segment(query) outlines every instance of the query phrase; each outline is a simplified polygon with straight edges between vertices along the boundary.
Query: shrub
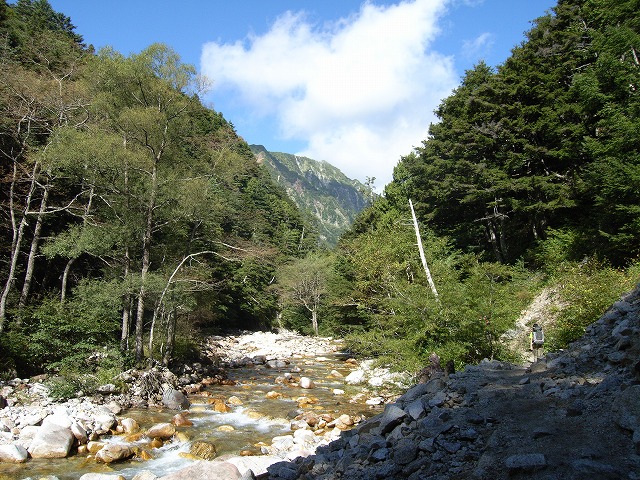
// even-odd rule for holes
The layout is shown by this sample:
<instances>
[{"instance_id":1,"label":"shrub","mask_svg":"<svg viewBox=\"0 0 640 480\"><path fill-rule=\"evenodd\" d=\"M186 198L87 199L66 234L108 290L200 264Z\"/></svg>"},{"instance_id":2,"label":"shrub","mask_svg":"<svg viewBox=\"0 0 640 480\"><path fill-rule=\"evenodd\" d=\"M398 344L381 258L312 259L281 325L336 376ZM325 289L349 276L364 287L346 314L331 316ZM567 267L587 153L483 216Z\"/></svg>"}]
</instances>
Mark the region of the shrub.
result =
<instances>
[{"instance_id":1,"label":"shrub","mask_svg":"<svg viewBox=\"0 0 640 480\"><path fill-rule=\"evenodd\" d=\"M594 258L578 263L566 264L561 270L557 272L555 281L560 284L560 293L567 306L560 314L556 324L548 333L546 344L551 351L567 347L569 343L578 339L583 335L587 326L595 321L624 293L632 289L638 280L638 274L640 270L640 263L635 264L625 271L614 268Z\"/></svg>"}]
</instances>

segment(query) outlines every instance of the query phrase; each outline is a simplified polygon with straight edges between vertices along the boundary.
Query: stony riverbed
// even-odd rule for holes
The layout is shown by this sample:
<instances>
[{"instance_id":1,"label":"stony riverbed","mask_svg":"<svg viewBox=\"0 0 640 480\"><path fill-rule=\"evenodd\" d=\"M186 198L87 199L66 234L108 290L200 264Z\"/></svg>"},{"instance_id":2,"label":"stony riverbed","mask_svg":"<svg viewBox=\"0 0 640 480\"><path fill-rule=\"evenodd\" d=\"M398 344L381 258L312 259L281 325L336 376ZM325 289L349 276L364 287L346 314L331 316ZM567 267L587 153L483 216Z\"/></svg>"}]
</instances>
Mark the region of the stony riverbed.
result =
<instances>
[{"instance_id":1,"label":"stony riverbed","mask_svg":"<svg viewBox=\"0 0 640 480\"><path fill-rule=\"evenodd\" d=\"M115 383L101 386L99 395L83 396L61 403L52 400L42 379L16 379L0 384L0 394L6 406L0 410L0 479L48 478L64 480L107 478L142 479L155 478L190 467L199 460L222 459L247 475L264 473L270 464L312 454L318 446L327 444L365 419L378 413L408 381L401 376L373 366L371 362L358 362L342 352L342 342L329 338L305 337L286 331L278 333L257 332L211 337L205 342L204 353L212 361L183 366L175 373L158 367L149 371L126 371L116 383L128 385L124 394Z\"/></svg>"}]
</instances>

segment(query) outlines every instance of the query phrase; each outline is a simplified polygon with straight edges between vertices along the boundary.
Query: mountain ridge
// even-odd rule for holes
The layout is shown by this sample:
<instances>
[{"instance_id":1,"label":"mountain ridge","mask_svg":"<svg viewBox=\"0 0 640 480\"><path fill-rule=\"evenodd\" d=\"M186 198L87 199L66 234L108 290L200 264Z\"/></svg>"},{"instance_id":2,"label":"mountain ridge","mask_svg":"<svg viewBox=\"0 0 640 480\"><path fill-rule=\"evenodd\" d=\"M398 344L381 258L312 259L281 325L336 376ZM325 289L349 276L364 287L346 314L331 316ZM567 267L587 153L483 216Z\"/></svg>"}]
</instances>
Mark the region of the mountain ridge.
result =
<instances>
[{"instance_id":1,"label":"mountain ridge","mask_svg":"<svg viewBox=\"0 0 640 480\"><path fill-rule=\"evenodd\" d=\"M317 226L321 243L335 247L340 236L353 222L360 211L367 206L370 190L358 180L348 178L342 171L326 160L321 161L293 154L269 151L262 145L251 144L250 149L254 154L258 163L267 169L275 182L282 186L301 211Z\"/></svg>"}]
</instances>

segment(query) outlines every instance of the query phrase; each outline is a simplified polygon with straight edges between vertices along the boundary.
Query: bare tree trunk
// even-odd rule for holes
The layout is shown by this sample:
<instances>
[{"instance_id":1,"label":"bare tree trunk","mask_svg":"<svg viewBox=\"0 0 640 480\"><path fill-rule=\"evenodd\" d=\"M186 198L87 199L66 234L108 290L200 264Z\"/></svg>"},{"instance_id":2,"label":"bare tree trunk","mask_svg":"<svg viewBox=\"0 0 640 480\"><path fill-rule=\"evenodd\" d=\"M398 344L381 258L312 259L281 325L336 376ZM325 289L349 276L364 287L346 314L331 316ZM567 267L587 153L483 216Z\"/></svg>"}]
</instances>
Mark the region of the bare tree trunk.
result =
<instances>
[{"instance_id":1,"label":"bare tree trunk","mask_svg":"<svg viewBox=\"0 0 640 480\"><path fill-rule=\"evenodd\" d=\"M143 262L140 279L141 283L140 289L138 293L138 299L136 313L135 333L136 337L136 343L135 341L136 349L135 358L138 363L142 362L144 355L143 334L144 336L144 320L145 298L146 292L145 283L149 267L149 259L150 257L148 245L145 245L143 256Z\"/></svg>"},{"instance_id":2,"label":"bare tree trunk","mask_svg":"<svg viewBox=\"0 0 640 480\"><path fill-rule=\"evenodd\" d=\"M66 298L68 278L72 265L76 261L77 257L73 257L68 260L66 264L62 276L61 287L61 291L60 300L63 304Z\"/></svg>"},{"instance_id":3,"label":"bare tree trunk","mask_svg":"<svg viewBox=\"0 0 640 480\"><path fill-rule=\"evenodd\" d=\"M163 365L167 366L171 360L174 348L175 342L175 336L177 320L177 312L175 308L169 314L167 329L167 337L166 346L163 357L162 361Z\"/></svg>"},{"instance_id":4,"label":"bare tree trunk","mask_svg":"<svg viewBox=\"0 0 640 480\"><path fill-rule=\"evenodd\" d=\"M122 351L128 351L129 349L130 325L132 313L132 298L128 293L125 297L123 304L122 321L122 329L121 336L120 347Z\"/></svg>"},{"instance_id":5,"label":"bare tree trunk","mask_svg":"<svg viewBox=\"0 0 640 480\"><path fill-rule=\"evenodd\" d=\"M22 309L27 303L30 292L35 264L35 260L41 237L41 231L48 200L49 192L49 184L43 188L44 190L36 220L34 231L29 254L27 264L23 286L19 302L19 308Z\"/></svg>"},{"instance_id":6,"label":"bare tree trunk","mask_svg":"<svg viewBox=\"0 0 640 480\"><path fill-rule=\"evenodd\" d=\"M144 316L146 289L146 280L150 265L150 253L153 228L153 221L157 191L158 174L157 169L159 158L156 158L153 167L151 177L151 189L145 229L143 237L143 249L141 273L140 280L141 284L138 296L137 310L136 315L136 362L141 363L144 357L143 335L144 331Z\"/></svg>"},{"instance_id":7,"label":"bare tree trunk","mask_svg":"<svg viewBox=\"0 0 640 480\"><path fill-rule=\"evenodd\" d=\"M502 255L502 252L499 245L498 234L492 221L489 221L486 227L488 237L494 251L494 253L498 262L503 263L504 259Z\"/></svg>"},{"instance_id":8,"label":"bare tree trunk","mask_svg":"<svg viewBox=\"0 0 640 480\"><path fill-rule=\"evenodd\" d=\"M427 264L422 244L418 223L416 217L411 199L409 199L409 203L412 215L413 222L417 239L417 243L421 260L427 277L428 282L432 292L437 300L439 300L439 296L434 282Z\"/></svg>"},{"instance_id":9,"label":"bare tree trunk","mask_svg":"<svg viewBox=\"0 0 640 480\"><path fill-rule=\"evenodd\" d=\"M67 291L68 277L72 266L75 262L79 256L75 256L77 257L70 258L67 263L63 272L61 286L61 303L65 301ZM83 217L83 228L86 228L91 210L93 198L95 194L95 185L91 185L89 192L89 197L87 203L84 208ZM85 171L87 167L85 164Z\"/></svg>"},{"instance_id":10,"label":"bare tree trunk","mask_svg":"<svg viewBox=\"0 0 640 480\"><path fill-rule=\"evenodd\" d=\"M317 336L319 335L318 326L317 311L317 307L313 306L315 307L311 310L312 318L312 325L315 335Z\"/></svg>"},{"instance_id":11,"label":"bare tree trunk","mask_svg":"<svg viewBox=\"0 0 640 480\"><path fill-rule=\"evenodd\" d=\"M24 234L24 230L27 225L26 211L27 211L31 202L36 185L36 177L39 167L36 162L32 170L30 187L25 200L25 207L19 224L16 218L14 200L18 161L14 158L13 163L13 173L10 186L9 199L9 210L13 232L10 264L8 276L0 299L0 332L4 331L4 324L6 320L6 311L8 296L15 282L16 278L17 263L21 251Z\"/></svg>"},{"instance_id":12,"label":"bare tree trunk","mask_svg":"<svg viewBox=\"0 0 640 480\"><path fill-rule=\"evenodd\" d=\"M165 312L163 305L159 299L154 310L154 311L149 332L148 348L150 361L153 359L153 345L156 325L159 318L164 318Z\"/></svg>"},{"instance_id":13,"label":"bare tree trunk","mask_svg":"<svg viewBox=\"0 0 640 480\"><path fill-rule=\"evenodd\" d=\"M127 351L129 347L130 325L132 309L132 297L128 290L123 297L122 325L120 346L122 351ZM127 281L127 277L129 276L130 264L129 248L125 247L125 260L124 273L123 277L125 282Z\"/></svg>"}]
</instances>

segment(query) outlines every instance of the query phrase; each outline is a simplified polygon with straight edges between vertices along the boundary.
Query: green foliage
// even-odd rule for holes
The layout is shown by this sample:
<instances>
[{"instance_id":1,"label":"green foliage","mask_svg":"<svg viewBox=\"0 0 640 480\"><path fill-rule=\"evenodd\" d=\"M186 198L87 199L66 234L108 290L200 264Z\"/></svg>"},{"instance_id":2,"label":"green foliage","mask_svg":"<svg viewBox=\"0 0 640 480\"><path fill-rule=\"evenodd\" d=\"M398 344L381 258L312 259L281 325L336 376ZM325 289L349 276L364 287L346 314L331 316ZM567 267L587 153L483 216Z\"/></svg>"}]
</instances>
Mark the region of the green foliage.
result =
<instances>
[{"instance_id":1,"label":"green foliage","mask_svg":"<svg viewBox=\"0 0 640 480\"><path fill-rule=\"evenodd\" d=\"M86 367L86 360L95 351L106 345L113 347L116 343L119 325L120 287L115 282L85 281L78 285L71 300L62 304L59 299L46 299L31 312L19 327L15 327L9 334L9 342L14 350L14 357L23 369L33 372L42 369L55 371L60 369L69 368L76 370Z\"/></svg>"},{"instance_id":2,"label":"green foliage","mask_svg":"<svg viewBox=\"0 0 640 480\"><path fill-rule=\"evenodd\" d=\"M49 389L50 395L53 399L61 401L76 397L80 393L87 395L94 393L99 385L94 376L75 372L66 372L64 375L52 377L45 383Z\"/></svg>"},{"instance_id":3,"label":"green foliage","mask_svg":"<svg viewBox=\"0 0 640 480\"><path fill-rule=\"evenodd\" d=\"M394 173L394 181L385 189L393 206L412 198L419 216L437 235L446 236L462 251L481 254L484 259L514 264L555 231L575 237L570 255L598 255L621 267L640 253L638 149L639 128L638 63L637 45L640 38L632 0L620 2L560 2L552 13L536 20L524 43L513 50L511 56L495 71L482 62L466 73L461 84L436 110L440 122L430 126L429 136L420 147L402 159Z\"/></svg>"},{"instance_id":4,"label":"green foliage","mask_svg":"<svg viewBox=\"0 0 640 480\"><path fill-rule=\"evenodd\" d=\"M614 268L595 259L591 258L581 262L564 264L555 274L554 281L561 285L560 292L562 300L567 305L561 312L557 322L546 336L546 343L551 350L566 348L571 342L576 340L583 335L587 326L595 321L624 293L632 289L640 277L640 264L636 263L630 268L625 271Z\"/></svg>"},{"instance_id":5,"label":"green foliage","mask_svg":"<svg viewBox=\"0 0 640 480\"><path fill-rule=\"evenodd\" d=\"M460 367L467 363L473 363L486 357L508 359L510 355L499 342L499 336L510 329L522 309L532 298L538 282L521 266L508 266L497 263L479 262L477 257L457 251L445 240L427 231L422 232L427 262L439 294L438 300L431 292L415 244L415 235L406 213L402 214L384 208L384 201L380 199L377 213L364 212L375 219L369 231L343 241L341 247L342 265L339 271L347 278L351 288L343 288L343 305L358 304L355 316L349 306L344 311L342 331L353 330L347 337L350 348L361 354L378 356L385 363L416 371L428 363L428 356L434 351L445 361L452 360Z\"/></svg>"}]
</instances>

